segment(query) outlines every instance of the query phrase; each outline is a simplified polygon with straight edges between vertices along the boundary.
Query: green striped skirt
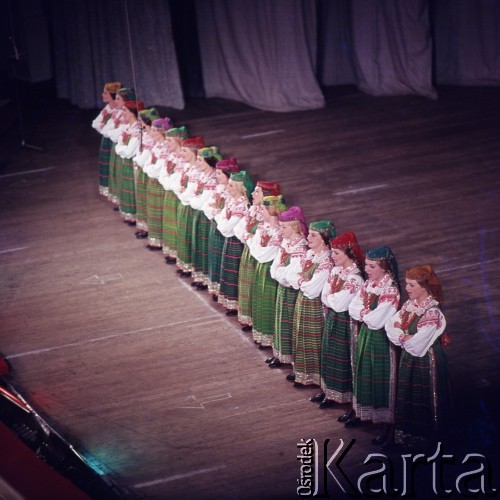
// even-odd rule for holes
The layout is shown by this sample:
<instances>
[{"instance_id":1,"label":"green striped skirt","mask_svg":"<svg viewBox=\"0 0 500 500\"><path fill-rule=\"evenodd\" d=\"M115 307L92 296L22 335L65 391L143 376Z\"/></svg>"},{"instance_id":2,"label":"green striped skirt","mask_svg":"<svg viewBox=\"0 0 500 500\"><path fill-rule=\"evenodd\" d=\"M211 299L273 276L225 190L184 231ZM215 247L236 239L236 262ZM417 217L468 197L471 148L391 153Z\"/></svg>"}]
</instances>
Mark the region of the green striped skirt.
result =
<instances>
[{"instance_id":1,"label":"green striped skirt","mask_svg":"<svg viewBox=\"0 0 500 500\"><path fill-rule=\"evenodd\" d=\"M351 348L350 316L347 311L339 313L329 308L328 309L325 319L325 326L323 332L321 366L321 386L325 394L327 399L335 401L339 403L347 403L352 402L352 381Z\"/></svg>"},{"instance_id":2,"label":"green striped skirt","mask_svg":"<svg viewBox=\"0 0 500 500\"><path fill-rule=\"evenodd\" d=\"M194 213L193 208L189 205L180 204L177 211L177 257L176 264L179 269L184 272L192 272L192 259L191 255L192 251L192 232Z\"/></svg>"},{"instance_id":3,"label":"green striped skirt","mask_svg":"<svg viewBox=\"0 0 500 500\"><path fill-rule=\"evenodd\" d=\"M275 321L273 337L273 354L281 363L292 364L294 358L293 343L292 339L293 335L293 318L297 296L299 291L291 287L286 287L279 285L277 291L276 302Z\"/></svg>"},{"instance_id":4,"label":"green striped skirt","mask_svg":"<svg viewBox=\"0 0 500 500\"><path fill-rule=\"evenodd\" d=\"M107 197L108 193L109 177L109 170L110 158L111 152L113 148L113 143L111 139L102 135L99 153L99 194L103 196Z\"/></svg>"},{"instance_id":5,"label":"green striped skirt","mask_svg":"<svg viewBox=\"0 0 500 500\"><path fill-rule=\"evenodd\" d=\"M135 220L136 207L135 190L135 179L133 159L123 159L122 162L120 172L120 193L119 197L120 201L119 209L124 220L130 222Z\"/></svg>"},{"instance_id":6,"label":"green striped skirt","mask_svg":"<svg viewBox=\"0 0 500 500\"><path fill-rule=\"evenodd\" d=\"M252 290L252 313L253 327L252 332L254 341L264 346L272 346L274 332L276 305L276 299L278 284L279 283L270 276L270 269L272 262L258 263L255 270L255 275L254 284Z\"/></svg>"},{"instance_id":7,"label":"green striped skirt","mask_svg":"<svg viewBox=\"0 0 500 500\"><path fill-rule=\"evenodd\" d=\"M176 258L177 254L177 210L180 203L179 199L173 191L165 191L163 209L162 228L163 254L168 257Z\"/></svg>"},{"instance_id":8,"label":"green striped skirt","mask_svg":"<svg viewBox=\"0 0 500 500\"><path fill-rule=\"evenodd\" d=\"M449 381L446 357L438 340L423 357L415 357L403 350L400 357L399 367L395 416L395 439L397 443L413 446L425 446L443 432L443 423L448 423L450 399Z\"/></svg>"},{"instance_id":9,"label":"green striped skirt","mask_svg":"<svg viewBox=\"0 0 500 500\"><path fill-rule=\"evenodd\" d=\"M148 231L147 220L147 195L148 175L140 168L136 166L135 168L136 176L136 224L137 228L144 231Z\"/></svg>"},{"instance_id":10,"label":"green striped skirt","mask_svg":"<svg viewBox=\"0 0 500 500\"><path fill-rule=\"evenodd\" d=\"M208 289L211 294L216 295L219 293L220 287L220 281L222 254L225 238L220 232L217 227L217 224L215 220L211 220L208 245Z\"/></svg>"},{"instance_id":11,"label":"green striped skirt","mask_svg":"<svg viewBox=\"0 0 500 500\"><path fill-rule=\"evenodd\" d=\"M192 260L192 277L195 282L200 282L206 285L208 284L208 240L210 228L210 221L206 216L203 211L194 209L193 225L192 248L191 252Z\"/></svg>"},{"instance_id":12,"label":"green striped skirt","mask_svg":"<svg viewBox=\"0 0 500 500\"><path fill-rule=\"evenodd\" d=\"M147 191L147 214L148 236L148 243L151 247L160 248L162 247L162 221L163 203L165 192L163 187L158 180L150 177L148 180Z\"/></svg>"},{"instance_id":13,"label":"green striped skirt","mask_svg":"<svg viewBox=\"0 0 500 500\"><path fill-rule=\"evenodd\" d=\"M384 329L376 330L371 330L362 322L359 331L356 347L353 378L353 406L357 416L364 420L370 420L376 423L394 423L395 390L396 382L396 353L395 349L388 339Z\"/></svg>"},{"instance_id":14,"label":"green striped skirt","mask_svg":"<svg viewBox=\"0 0 500 500\"><path fill-rule=\"evenodd\" d=\"M320 297L309 299L299 290L294 313L293 324L294 364L295 382L304 385L320 385L321 346L324 323L323 305Z\"/></svg>"},{"instance_id":15,"label":"green striped skirt","mask_svg":"<svg viewBox=\"0 0 500 500\"><path fill-rule=\"evenodd\" d=\"M241 258L239 271L238 296L238 319L241 324L250 326L253 324L252 317L252 301L251 290L254 282L255 272L257 262L250 252L247 245L245 245Z\"/></svg>"},{"instance_id":16,"label":"green striped skirt","mask_svg":"<svg viewBox=\"0 0 500 500\"><path fill-rule=\"evenodd\" d=\"M219 302L229 310L238 310L238 293L239 275L240 261L244 246L236 236L225 238L221 264L220 291Z\"/></svg>"},{"instance_id":17,"label":"green striped skirt","mask_svg":"<svg viewBox=\"0 0 500 500\"><path fill-rule=\"evenodd\" d=\"M109 169L108 188L108 199L111 203L115 205L119 205L120 183L119 185L121 162L121 157L115 153L115 148L116 144L114 142L112 148L110 155Z\"/></svg>"}]
</instances>

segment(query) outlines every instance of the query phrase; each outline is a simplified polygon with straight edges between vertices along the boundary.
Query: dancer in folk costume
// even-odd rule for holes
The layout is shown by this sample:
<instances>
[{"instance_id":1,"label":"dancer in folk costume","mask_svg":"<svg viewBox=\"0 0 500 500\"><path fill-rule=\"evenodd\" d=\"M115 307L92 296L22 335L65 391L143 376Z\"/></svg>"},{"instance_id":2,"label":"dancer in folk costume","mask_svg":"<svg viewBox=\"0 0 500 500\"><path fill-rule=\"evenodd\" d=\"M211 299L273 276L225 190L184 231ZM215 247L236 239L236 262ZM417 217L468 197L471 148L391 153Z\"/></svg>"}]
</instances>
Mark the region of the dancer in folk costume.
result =
<instances>
[{"instance_id":1,"label":"dancer in folk costume","mask_svg":"<svg viewBox=\"0 0 500 500\"><path fill-rule=\"evenodd\" d=\"M300 261L299 265L293 269L289 276L290 285L299 289L294 313L293 326L294 359L293 364L294 373L287 376L287 380L294 380L294 387L303 387L309 385L320 385L321 344L324 325L324 318L323 305L321 301L321 293L332 267L332 263L330 255L329 241L335 236L335 228L333 223L329 221L320 221L309 224L308 244L310 248Z\"/></svg>"},{"instance_id":2,"label":"dancer in folk costume","mask_svg":"<svg viewBox=\"0 0 500 500\"><path fill-rule=\"evenodd\" d=\"M216 174L218 183L210 198L207 201L202 208L206 216L210 221L210 228L208 244L208 290L214 301L218 300L218 296L220 289L220 276L222 255L225 238L219 231L215 217L220 214L225 204L228 195L227 188L231 174L239 171L239 167L236 158L232 157L216 162Z\"/></svg>"},{"instance_id":3,"label":"dancer in folk costume","mask_svg":"<svg viewBox=\"0 0 500 500\"><path fill-rule=\"evenodd\" d=\"M288 273L299 265L301 259L308 251L307 237L308 233L305 217L300 207L293 206L279 215L280 227L283 238L280 250L273 262L270 269L271 277L277 281L278 285L276 299L274 329L272 345L273 355L265 360L271 368L278 368L283 364L293 364L293 343L292 339L293 329L293 318L296 300L299 290L294 288L288 280Z\"/></svg>"},{"instance_id":4,"label":"dancer in folk costume","mask_svg":"<svg viewBox=\"0 0 500 500\"><path fill-rule=\"evenodd\" d=\"M92 121L92 127L102 135L99 152L99 194L107 198L108 194L109 172L109 167L111 151L113 147L113 141L101 132L112 118L115 110L117 110L117 104L115 101L116 93L122 86L121 82L107 82L104 86L102 94L102 101L106 104L100 112L98 116Z\"/></svg>"},{"instance_id":5,"label":"dancer in folk costume","mask_svg":"<svg viewBox=\"0 0 500 500\"><path fill-rule=\"evenodd\" d=\"M278 283L270 276L270 268L274 259L279 252L283 237L280 230L279 221L279 215L287 209L283 197L280 195L264 197L261 206L262 222L258 227L254 236L247 241L248 247L251 254L257 262L252 289L252 320L253 324L252 333L254 342L262 349L272 347L276 307L276 298Z\"/></svg>"},{"instance_id":6,"label":"dancer in folk costume","mask_svg":"<svg viewBox=\"0 0 500 500\"><path fill-rule=\"evenodd\" d=\"M358 426L361 421L369 420L373 422L386 424L383 434L374 439L374 444L381 444L387 440L394 421L394 413L396 378L396 349L388 340L384 327L386 321L394 315L398 308L400 296L397 261L391 249L385 246L381 246L367 252L365 259L365 270L368 278L349 306L349 313L352 318L360 323L355 353L353 359L353 409L339 418L348 427Z\"/></svg>"},{"instance_id":7,"label":"dancer in folk costume","mask_svg":"<svg viewBox=\"0 0 500 500\"><path fill-rule=\"evenodd\" d=\"M144 108L144 104L140 101L133 100L131 101L125 101L124 117L128 124L122 133L115 149L116 155L122 159L116 163L122 164L119 170L119 183L120 187L119 196L120 201L119 210L124 222L135 225L135 217L136 209L134 164L133 159L140 149L142 140L142 130L141 125L138 119L138 113Z\"/></svg>"},{"instance_id":8,"label":"dancer in folk costume","mask_svg":"<svg viewBox=\"0 0 500 500\"><path fill-rule=\"evenodd\" d=\"M334 406L338 403L352 403L352 367L351 358L355 348L356 332L351 332L351 322L348 310L349 305L364 283L363 272L364 257L358 244L356 236L353 232L347 232L331 240L330 244L334 266L323 289L321 299L326 308L325 325L323 332L321 355L321 392L311 398L311 402L319 402L322 409Z\"/></svg>"},{"instance_id":9,"label":"dancer in folk costume","mask_svg":"<svg viewBox=\"0 0 500 500\"><path fill-rule=\"evenodd\" d=\"M441 436L447 421L450 399L449 381L446 357L443 348L448 342L445 332L446 321L441 309L443 301L441 285L431 265L424 265L408 270L406 274L406 288L409 298L403 305L401 309L386 322L385 327L389 340L401 349L397 383L395 417L395 443L423 449Z\"/></svg>"},{"instance_id":10,"label":"dancer in folk costume","mask_svg":"<svg viewBox=\"0 0 500 500\"><path fill-rule=\"evenodd\" d=\"M168 142L166 140L166 133L171 127L172 123L170 119L166 118L161 118L153 121L152 125L151 132L156 142L152 150L150 160L144 164L143 169L148 176L146 196L146 214L148 229L148 240L147 249L154 251L162 250L162 222L163 202L165 194L163 187L158 180L162 170L166 168L166 162L170 151Z\"/></svg>"},{"instance_id":11,"label":"dancer in folk costume","mask_svg":"<svg viewBox=\"0 0 500 500\"><path fill-rule=\"evenodd\" d=\"M185 139L182 144L182 154L184 158L184 162L179 183L172 188L180 201L177 212L177 256L176 261L177 271L181 277L187 277L191 276L192 266L192 234L194 211L190 204L190 200L194 195L201 173L197 161L197 152L206 146L202 137L196 135L196 137Z\"/></svg>"},{"instance_id":12,"label":"dancer in folk costume","mask_svg":"<svg viewBox=\"0 0 500 500\"><path fill-rule=\"evenodd\" d=\"M116 106L113 110L113 116L102 129L103 135L109 137L113 143L110 155L109 166L108 191L108 199L114 207L114 210L118 211L120 202L120 175L121 161L120 157L116 155L116 144L119 142L123 132L128 126L125 116L125 102L137 101L135 90L131 88L121 88L116 92L115 102Z\"/></svg>"},{"instance_id":13,"label":"dancer in folk costume","mask_svg":"<svg viewBox=\"0 0 500 500\"><path fill-rule=\"evenodd\" d=\"M152 149L156 142L151 131L151 126L153 121L160 118L157 108L149 108L139 112L139 120L143 129L141 148L134 158L134 166L136 193L136 229L135 236L139 239L146 238L148 234L147 219L147 190L148 176L143 170L143 166L150 161L152 153Z\"/></svg>"},{"instance_id":14,"label":"dancer in folk costume","mask_svg":"<svg viewBox=\"0 0 500 500\"><path fill-rule=\"evenodd\" d=\"M162 170L159 180L165 191L162 215L162 249L166 264L175 264L177 253L177 209L180 202L177 196L173 190L173 185L177 183L184 160L181 149L182 147L182 141L188 138L187 128L184 126L168 130L166 134L166 139L169 144L170 152L167 161L166 168Z\"/></svg>"},{"instance_id":15,"label":"dancer in folk costume","mask_svg":"<svg viewBox=\"0 0 500 500\"><path fill-rule=\"evenodd\" d=\"M262 181L258 181L252 193L252 204L245 216L234 229L235 235L244 245L239 272L239 280L238 287L239 293L238 302L239 306L238 311L238 319L242 327L242 331L251 331L253 323L251 309L252 303L251 288L253 285L257 262L250 252L247 245L248 240L252 238L262 220L260 208L264 196L276 196L280 195L280 185L275 183Z\"/></svg>"},{"instance_id":16,"label":"dancer in folk costume","mask_svg":"<svg viewBox=\"0 0 500 500\"><path fill-rule=\"evenodd\" d=\"M217 147L211 146L202 149L198 151L197 162L201 172L194 194L190 201L191 206L194 210L192 240L192 274L193 282L190 284L200 290L206 290L208 287L208 241L210 229L210 222L206 216L202 209L205 204L212 194L217 184L217 180L215 168L216 163L223 159Z\"/></svg>"},{"instance_id":17,"label":"dancer in folk costume","mask_svg":"<svg viewBox=\"0 0 500 500\"><path fill-rule=\"evenodd\" d=\"M225 238L221 264L221 268L219 302L227 309L226 315L233 316L238 314L238 295L240 261L243 250L243 244L239 238L235 235L235 228L243 219L249 208L249 198L254 188L254 186L249 175L246 171L241 171L236 173L232 173L229 181L227 190L229 195L226 199L225 205L222 211L216 218L217 226L219 230Z\"/></svg>"}]
</instances>

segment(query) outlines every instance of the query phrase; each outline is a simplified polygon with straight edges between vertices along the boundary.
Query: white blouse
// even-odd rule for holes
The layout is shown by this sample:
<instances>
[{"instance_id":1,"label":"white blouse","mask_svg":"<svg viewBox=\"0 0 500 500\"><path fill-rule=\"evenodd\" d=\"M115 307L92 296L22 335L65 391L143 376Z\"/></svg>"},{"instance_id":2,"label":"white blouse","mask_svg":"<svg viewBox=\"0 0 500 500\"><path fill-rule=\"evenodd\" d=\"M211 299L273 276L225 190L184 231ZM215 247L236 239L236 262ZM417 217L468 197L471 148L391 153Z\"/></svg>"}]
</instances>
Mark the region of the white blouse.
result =
<instances>
[{"instance_id":1,"label":"white blouse","mask_svg":"<svg viewBox=\"0 0 500 500\"><path fill-rule=\"evenodd\" d=\"M139 124L136 120L136 122L129 124L123 131L115 148L116 154L126 159L130 159L134 157L137 153L139 149L140 145L140 137L141 133Z\"/></svg>"},{"instance_id":2,"label":"white blouse","mask_svg":"<svg viewBox=\"0 0 500 500\"><path fill-rule=\"evenodd\" d=\"M316 255L310 248L299 262L295 262L290 267L290 272L288 275L288 280L291 286L296 289L300 289L306 298L313 299L320 296L323 288L333 265L330 256L330 249L328 248ZM319 264L315 270L313 276L309 279L303 277L303 272L304 266Z\"/></svg>"},{"instance_id":3,"label":"white blouse","mask_svg":"<svg viewBox=\"0 0 500 500\"><path fill-rule=\"evenodd\" d=\"M221 212L215 218L218 229L224 237L228 238L229 237L235 236L234 228L244 217L248 210L248 203L246 197L242 196L237 199L229 198Z\"/></svg>"},{"instance_id":4,"label":"white blouse","mask_svg":"<svg viewBox=\"0 0 500 500\"><path fill-rule=\"evenodd\" d=\"M190 201L194 194L199 180L201 176L201 172L197 164L189 164L186 174L188 176L188 180L187 185L184 191L180 191L178 194L179 199L184 206L190 205Z\"/></svg>"},{"instance_id":5,"label":"white blouse","mask_svg":"<svg viewBox=\"0 0 500 500\"><path fill-rule=\"evenodd\" d=\"M322 291L322 302L328 307L339 313L347 311L350 303L361 288L364 282L364 280L357 265L354 263L345 269L341 266L337 266L333 267Z\"/></svg>"},{"instance_id":6,"label":"white blouse","mask_svg":"<svg viewBox=\"0 0 500 500\"><path fill-rule=\"evenodd\" d=\"M242 243L246 243L248 239L254 235L248 230L250 229L249 225L255 220L259 223L263 222L261 211L259 205L251 205L247 211L244 217L240 220L238 224L234 229L234 234Z\"/></svg>"},{"instance_id":7,"label":"white blouse","mask_svg":"<svg viewBox=\"0 0 500 500\"><path fill-rule=\"evenodd\" d=\"M143 170L149 177L154 179L158 179L160 175L162 170L166 168L166 159L169 153L170 149L168 143L165 141L161 142L157 142L153 147L151 151L151 155L148 161L143 165Z\"/></svg>"},{"instance_id":8,"label":"white blouse","mask_svg":"<svg viewBox=\"0 0 500 500\"><path fill-rule=\"evenodd\" d=\"M281 233L279 225L273 226L266 222L263 222L258 228L254 236L247 241L249 251L254 258L260 263L272 262L279 252L281 243L283 239Z\"/></svg>"},{"instance_id":9,"label":"white blouse","mask_svg":"<svg viewBox=\"0 0 500 500\"><path fill-rule=\"evenodd\" d=\"M297 265L300 263L300 259L307 253L308 248L308 244L306 239L302 237L298 237L293 241L284 238L282 241L281 246L277 255L274 259L270 269L270 276L274 279L281 285L287 287L292 287L288 280L288 274L294 263ZM286 265L284 264L290 256L289 263Z\"/></svg>"},{"instance_id":10,"label":"white blouse","mask_svg":"<svg viewBox=\"0 0 500 500\"><path fill-rule=\"evenodd\" d=\"M369 329L376 330L382 329L387 321L397 310L399 304L400 296L399 290L388 272L378 283L374 283L373 280L367 280L363 285L349 305L349 315L356 320L364 322ZM378 295L378 300L377 307L373 310L370 309L369 299L373 295Z\"/></svg>"},{"instance_id":11,"label":"white blouse","mask_svg":"<svg viewBox=\"0 0 500 500\"><path fill-rule=\"evenodd\" d=\"M92 122L92 128L93 128L100 133L104 127L112 117L113 113L113 107L108 103L100 112L96 118Z\"/></svg>"},{"instance_id":12,"label":"white blouse","mask_svg":"<svg viewBox=\"0 0 500 500\"><path fill-rule=\"evenodd\" d=\"M142 168L149 161L151 157L153 147L156 143L155 139L147 132L144 132L142 138L142 150L138 151L134 158L134 163L138 166Z\"/></svg>"},{"instance_id":13,"label":"white blouse","mask_svg":"<svg viewBox=\"0 0 500 500\"><path fill-rule=\"evenodd\" d=\"M416 357L420 357L424 356L440 335L444 332L446 325L446 321L444 316L439 307L439 303L431 296L430 296L422 306L418 305L415 300L409 299L397 313L387 320L385 327L389 340L394 344L403 348L410 354ZM409 313L414 320L414 315L420 316L417 325L417 331L410 339L402 343L399 338L403 334L408 334L408 329L402 329L403 316L407 316Z\"/></svg>"}]
</instances>

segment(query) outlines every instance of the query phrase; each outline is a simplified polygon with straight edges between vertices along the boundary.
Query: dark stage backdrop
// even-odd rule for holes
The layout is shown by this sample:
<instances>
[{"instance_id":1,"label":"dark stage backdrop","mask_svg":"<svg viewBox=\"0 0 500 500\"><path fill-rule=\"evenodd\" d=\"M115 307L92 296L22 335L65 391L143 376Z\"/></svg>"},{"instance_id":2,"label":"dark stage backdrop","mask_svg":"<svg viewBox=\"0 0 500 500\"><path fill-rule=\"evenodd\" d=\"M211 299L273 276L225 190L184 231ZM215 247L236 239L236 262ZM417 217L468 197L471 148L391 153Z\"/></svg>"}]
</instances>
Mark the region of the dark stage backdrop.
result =
<instances>
[{"instance_id":1,"label":"dark stage backdrop","mask_svg":"<svg viewBox=\"0 0 500 500\"><path fill-rule=\"evenodd\" d=\"M185 2L158 0L47 0L50 7L54 68L58 97L67 99L81 108L99 108L101 88L105 82L119 80L130 86L136 85L140 97L146 104L183 109L185 97L202 95L236 100L263 110L286 111L323 107L324 103L321 87L350 84L371 95L417 94L434 99L437 95L434 85L500 85L500 2L492 0L352 0L193 0L186 2L187 16L180 7Z\"/></svg>"}]
</instances>

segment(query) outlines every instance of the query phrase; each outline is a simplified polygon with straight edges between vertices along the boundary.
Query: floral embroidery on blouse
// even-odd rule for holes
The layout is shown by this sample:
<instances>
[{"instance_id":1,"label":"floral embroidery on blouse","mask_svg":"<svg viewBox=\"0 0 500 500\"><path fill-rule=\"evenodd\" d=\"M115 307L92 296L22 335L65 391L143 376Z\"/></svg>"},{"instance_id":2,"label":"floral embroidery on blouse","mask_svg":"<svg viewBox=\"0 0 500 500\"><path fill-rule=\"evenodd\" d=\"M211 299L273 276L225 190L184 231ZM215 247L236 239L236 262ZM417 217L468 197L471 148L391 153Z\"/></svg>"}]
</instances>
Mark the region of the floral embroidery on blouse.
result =
<instances>
[{"instance_id":1,"label":"floral embroidery on blouse","mask_svg":"<svg viewBox=\"0 0 500 500\"><path fill-rule=\"evenodd\" d=\"M415 300L408 300L403 306L401 310L401 328L407 335L412 333L408 331L411 324L415 321L416 317L419 317L418 323L418 327L430 326L434 326L438 329L442 327L442 321L443 317L439 309L439 303L430 295L422 305L418 305Z\"/></svg>"}]
</instances>

